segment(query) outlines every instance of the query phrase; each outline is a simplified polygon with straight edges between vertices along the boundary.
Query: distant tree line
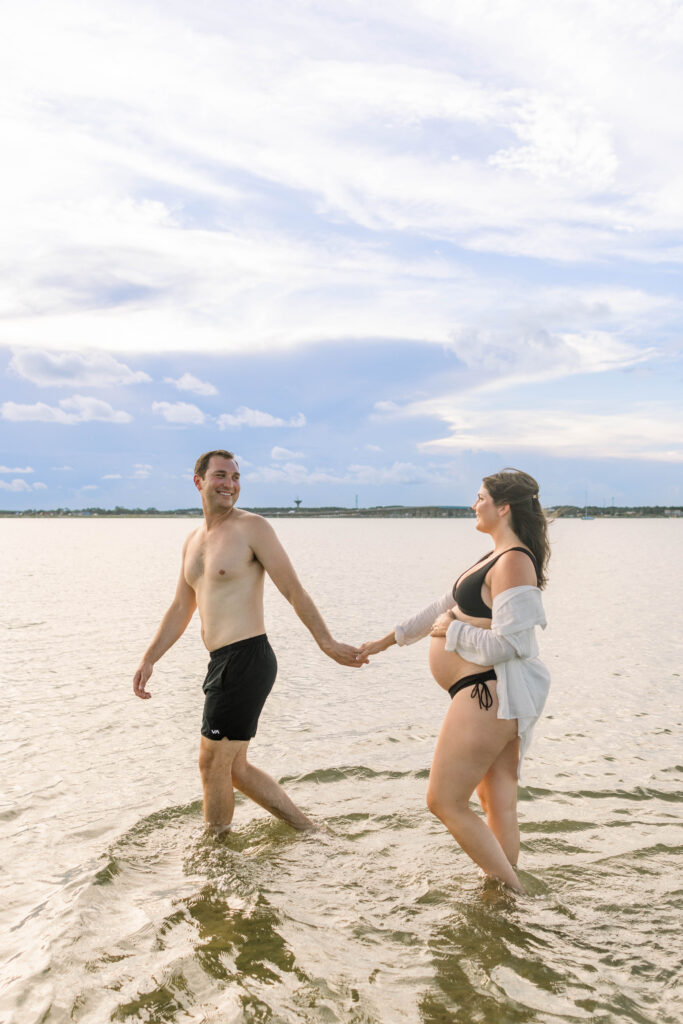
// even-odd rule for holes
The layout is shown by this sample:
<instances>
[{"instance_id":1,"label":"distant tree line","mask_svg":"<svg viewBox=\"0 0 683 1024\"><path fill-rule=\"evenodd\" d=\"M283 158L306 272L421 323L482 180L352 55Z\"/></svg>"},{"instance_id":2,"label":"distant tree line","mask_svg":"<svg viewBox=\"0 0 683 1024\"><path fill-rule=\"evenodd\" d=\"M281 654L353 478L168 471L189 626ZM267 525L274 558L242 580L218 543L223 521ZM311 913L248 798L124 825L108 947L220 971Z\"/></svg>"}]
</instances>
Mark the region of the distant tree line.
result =
<instances>
[{"instance_id":1,"label":"distant tree line","mask_svg":"<svg viewBox=\"0 0 683 1024\"><path fill-rule=\"evenodd\" d=\"M310 517L373 518L471 518L475 515L469 506L411 506L394 505L363 508L352 508L337 506L309 507L254 507L246 510L268 517L306 518ZM154 507L142 508L131 508L116 506L112 509L93 507L78 509L59 508L52 510L0 510L1 517L197 517L202 516L202 508L190 508L167 510L159 510ZM649 518L683 517L683 506L639 506L635 507L561 506L547 509L548 514L554 518L630 518L634 517Z\"/></svg>"}]
</instances>

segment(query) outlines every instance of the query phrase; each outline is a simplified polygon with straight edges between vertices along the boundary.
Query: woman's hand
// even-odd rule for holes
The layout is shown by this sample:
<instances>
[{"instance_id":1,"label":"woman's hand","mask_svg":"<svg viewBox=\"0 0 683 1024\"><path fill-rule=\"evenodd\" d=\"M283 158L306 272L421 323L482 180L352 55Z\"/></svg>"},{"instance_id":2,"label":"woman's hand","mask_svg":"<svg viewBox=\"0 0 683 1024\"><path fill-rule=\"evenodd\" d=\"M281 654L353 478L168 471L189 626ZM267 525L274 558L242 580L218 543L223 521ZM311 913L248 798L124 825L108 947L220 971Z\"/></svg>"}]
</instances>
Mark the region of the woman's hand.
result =
<instances>
[{"instance_id":1,"label":"woman's hand","mask_svg":"<svg viewBox=\"0 0 683 1024\"><path fill-rule=\"evenodd\" d=\"M394 633L393 632L379 640L364 643L360 645L358 649L362 656L371 656L382 652L392 645L396 642Z\"/></svg>"},{"instance_id":2,"label":"woman's hand","mask_svg":"<svg viewBox=\"0 0 683 1024\"><path fill-rule=\"evenodd\" d=\"M449 627L456 617L454 611L448 611L437 618L432 627L430 634L431 637L444 637Z\"/></svg>"}]
</instances>

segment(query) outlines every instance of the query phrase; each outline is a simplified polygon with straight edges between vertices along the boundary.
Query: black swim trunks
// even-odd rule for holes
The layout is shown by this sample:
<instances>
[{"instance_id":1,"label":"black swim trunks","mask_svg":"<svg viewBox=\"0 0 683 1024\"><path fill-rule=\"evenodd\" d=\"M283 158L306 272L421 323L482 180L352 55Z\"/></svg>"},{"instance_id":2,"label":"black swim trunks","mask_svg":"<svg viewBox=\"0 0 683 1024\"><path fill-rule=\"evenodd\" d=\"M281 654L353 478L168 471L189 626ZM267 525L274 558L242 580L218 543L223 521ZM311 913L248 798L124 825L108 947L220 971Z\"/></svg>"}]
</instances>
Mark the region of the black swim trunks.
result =
<instances>
[{"instance_id":1,"label":"black swim trunks","mask_svg":"<svg viewBox=\"0 0 683 1024\"><path fill-rule=\"evenodd\" d=\"M211 740L247 740L255 736L260 713L275 681L277 670L276 658L265 634L235 642L211 652L206 679L203 684L205 700L201 734Z\"/></svg>"}]
</instances>

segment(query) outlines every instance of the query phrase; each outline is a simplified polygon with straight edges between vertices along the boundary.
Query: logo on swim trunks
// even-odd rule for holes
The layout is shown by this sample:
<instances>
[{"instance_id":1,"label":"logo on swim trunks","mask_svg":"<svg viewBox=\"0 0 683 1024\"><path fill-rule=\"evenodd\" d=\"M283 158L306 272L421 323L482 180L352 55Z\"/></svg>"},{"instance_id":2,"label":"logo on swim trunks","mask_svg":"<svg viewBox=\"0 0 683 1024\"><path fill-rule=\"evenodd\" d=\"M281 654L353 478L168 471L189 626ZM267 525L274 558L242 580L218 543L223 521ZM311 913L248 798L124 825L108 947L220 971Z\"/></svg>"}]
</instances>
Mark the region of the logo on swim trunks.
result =
<instances>
[{"instance_id":1,"label":"logo on swim trunks","mask_svg":"<svg viewBox=\"0 0 683 1024\"><path fill-rule=\"evenodd\" d=\"M214 734L220 734L220 730L218 729L211 729L211 733Z\"/></svg>"}]
</instances>

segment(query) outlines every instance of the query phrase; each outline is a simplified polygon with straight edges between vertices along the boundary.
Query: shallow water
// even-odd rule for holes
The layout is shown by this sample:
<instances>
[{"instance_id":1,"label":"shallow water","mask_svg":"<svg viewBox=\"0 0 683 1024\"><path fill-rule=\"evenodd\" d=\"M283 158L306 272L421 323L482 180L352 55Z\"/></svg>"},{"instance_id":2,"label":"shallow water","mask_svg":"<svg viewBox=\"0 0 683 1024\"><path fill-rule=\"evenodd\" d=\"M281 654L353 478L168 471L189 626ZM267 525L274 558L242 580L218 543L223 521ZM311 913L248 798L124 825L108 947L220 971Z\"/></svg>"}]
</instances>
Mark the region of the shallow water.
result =
<instances>
[{"instance_id":1,"label":"shallow water","mask_svg":"<svg viewBox=\"0 0 683 1024\"><path fill-rule=\"evenodd\" d=\"M313 835L299 835L239 797L233 832L219 841L203 834L196 759L205 663L196 621L155 669L148 703L132 697L131 675L173 592L183 537L195 523L173 520L0 520L5 603L0 612L0 710L2 723L0 1020L20 1024L72 1021L181 1022L515 1022L626 1021L677 1024L683 1016L681 974L683 757L681 751L683 524L666 520L556 522L551 582L545 600L550 625L540 641L554 684L527 761L520 797L521 876L531 895L517 898L484 879L425 808L424 795L433 745L449 698L428 678L426 644L390 651L359 672L342 669L323 657L272 586L267 594L267 626L281 669L250 752L325 829ZM487 548L469 520L304 521L275 523L303 580L341 640L373 638L447 588L454 576Z\"/></svg>"}]
</instances>

